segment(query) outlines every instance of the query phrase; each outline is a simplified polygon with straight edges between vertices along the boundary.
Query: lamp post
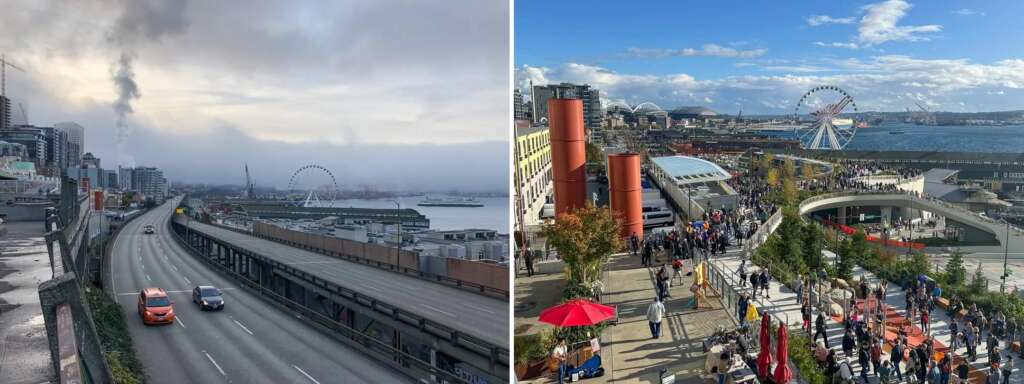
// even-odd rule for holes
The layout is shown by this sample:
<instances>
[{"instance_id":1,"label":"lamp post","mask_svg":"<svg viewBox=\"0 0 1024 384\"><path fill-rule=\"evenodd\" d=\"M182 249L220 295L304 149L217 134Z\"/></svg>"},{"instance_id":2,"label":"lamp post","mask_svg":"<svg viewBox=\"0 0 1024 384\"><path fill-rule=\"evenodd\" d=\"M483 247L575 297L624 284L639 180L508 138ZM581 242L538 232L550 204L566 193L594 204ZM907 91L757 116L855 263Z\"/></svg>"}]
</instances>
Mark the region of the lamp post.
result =
<instances>
[{"instance_id":1,"label":"lamp post","mask_svg":"<svg viewBox=\"0 0 1024 384\"><path fill-rule=\"evenodd\" d=\"M1006 284L1006 280L1008 276L1008 248L1010 237L1009 238L1010 225L1009 220L1003 219L1006 224L1006 234L1004 242L1004 261L1001 287L1000 288L1001 293L1005 293Z\"/></svg>"}]
</instances>

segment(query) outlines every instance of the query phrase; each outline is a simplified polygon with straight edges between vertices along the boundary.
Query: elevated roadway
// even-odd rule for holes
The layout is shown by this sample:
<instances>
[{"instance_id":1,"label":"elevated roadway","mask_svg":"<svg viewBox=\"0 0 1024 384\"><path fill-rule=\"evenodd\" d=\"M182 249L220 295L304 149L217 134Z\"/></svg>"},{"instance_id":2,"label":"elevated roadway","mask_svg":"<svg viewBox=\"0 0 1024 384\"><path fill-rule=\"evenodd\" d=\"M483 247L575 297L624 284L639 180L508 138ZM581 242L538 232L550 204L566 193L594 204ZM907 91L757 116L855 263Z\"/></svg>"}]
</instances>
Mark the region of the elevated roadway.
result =
<instances>
[{"instance_id":1,"label":"elevated roadway","mask_svg":"<svg viewBox=\"0 0 1024 384\"><path fill-rule=\"evenodd\" d=\"M113 242L110 258L110 268L105 278L124 311L137 354L151 383L319 383L344 382L360 383L411 382L415 380L335 339L289 312L281 310L220 274L190 254L174 240L168 223L178 202L174 199L127 224ZM161 287L168 291L178 318L175 324L145 327L137 314L136 303L138 292L145 287ZM217 312L202 312L191 301L191 289L198 285L213 285L223 289L225 310ZM147 223L157 227L156 234L144 235L142 229Z\"/></svg>"},{"instance_id":2,"label":"elevated roadway","mask_svg":"<svg viewBox=\"0 0 1024 384\"><path fill-rule=\"evenodd\" d=\"M854 191L820 195L801 201L799 208L801 215L807 215L813 212L835 208L843 208L856 206L867 207L899 207L930 212L936 215L942 216L956 225L966 229L976 238L991 240L992 244L960 247L963 251L980 256L997 253L1002 255L1008 244L1008 253L1015 257L1024 257L1024 234L1019 230L973 212L935 199L917 197L911 194L891 192L876 192Z\"/></svg>"}]
</instances>

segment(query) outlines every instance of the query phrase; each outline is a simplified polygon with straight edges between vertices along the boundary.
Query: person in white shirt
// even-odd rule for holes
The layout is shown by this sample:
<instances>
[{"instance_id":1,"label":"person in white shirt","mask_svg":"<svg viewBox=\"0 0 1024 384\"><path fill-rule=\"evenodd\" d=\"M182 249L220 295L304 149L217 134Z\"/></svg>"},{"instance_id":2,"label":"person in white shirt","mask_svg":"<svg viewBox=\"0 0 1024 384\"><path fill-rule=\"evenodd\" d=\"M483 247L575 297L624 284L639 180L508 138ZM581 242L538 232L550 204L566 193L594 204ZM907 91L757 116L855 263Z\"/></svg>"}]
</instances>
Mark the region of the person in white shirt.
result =
<instances>
[{"instance_id":1,"label":"person in white shirt","mask_svg":"<svg viewBox=\"0 0 1024 384\"><path fill-rule=\"evenodd\" d=\"M566 361L568 350L566 342L563 338L555 347L552 352L552 357L558 361L559 368L558 375L558 383L562 384L564 379L566 368Z\"/></svg>"},{"instance_id":2,"label":"person in white shirt","mask_svg":"<svg viewBox=\"0 0 1024 384\"><path fill-rule=\"evenodd\" d=\"M661 324L665 311L665 307L656 297L653 302L649 306L647 312L647 317L652 335L652 339L660 338Z\"/></svg>"}]
</instances>

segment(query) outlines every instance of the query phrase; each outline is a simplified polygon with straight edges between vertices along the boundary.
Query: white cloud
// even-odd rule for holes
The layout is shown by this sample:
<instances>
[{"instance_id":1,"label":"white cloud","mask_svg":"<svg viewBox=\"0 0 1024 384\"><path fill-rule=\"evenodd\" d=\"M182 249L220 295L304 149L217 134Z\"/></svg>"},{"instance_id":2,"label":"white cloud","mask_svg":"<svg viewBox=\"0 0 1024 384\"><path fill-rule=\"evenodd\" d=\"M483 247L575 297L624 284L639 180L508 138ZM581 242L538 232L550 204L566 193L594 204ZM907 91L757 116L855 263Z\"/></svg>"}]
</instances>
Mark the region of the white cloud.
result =
<instances>
[{"instance_id":1,"label":"white cloud","mask_svg":"<svg viewBox=\"0 0 1024 384\"><path fill-rule=\"evenodd\" d=\"M686 57L698 56L721 57L753 58L763 56L767 51L767 49L737 50L736 48L725 47L715 44L705 44L700 49L690 48L677 49L657 48L628 48L627 54L634 57L651 58L677 57L681 56Z\"/></svg>"},{"instance_id":2,"label":"white cloud","mask_svg":"<svg viewBox=\"0 0 1024 384\"><path fill-rule=\"evenodd\" d=\"M975 15L980 16L986 16L985 12L976 11L971 9L963 8L964 9L960 9L952 11L949 13L953 14L965 16L971 16Z\"/></svg>"},{"instance_id":3,"label":"white cloud","mask_svg":"<svg viewBox=\"0 0 1024 384\"><path fill-rule=\"evenodd\" d=\"M891 41L922 41L929 38L920 34L938 32L942 31L942 26L933 24L914 26L905 26L897 25L912 5L903 0L888 0L880 3L869 4L861 9L864 15L861 19L858 29L858 40L865 45L876 45Z\"/></svg>"},{"instance_id":4,"label":"white cloud","mask_svg":"<svg viewBox=\"0 0 1024 384\"><path fill-rule=\"evenodd\" d=\"M826 24L853 24L855 21L855 17L834 18L826 15L814 15L806 19L808 25L813 26L818 26Z\"/></svg>"},{"instance_id":5,"label":"white cloud","mask_svg":"<svg viewBox=\"0 0 1024 384\"><path fill-rule=\"evenodd\" d=\"M828 84L838 85L853 94L861 110L899 111L914 106L913 101L926 102L938 108L953 105L967 93L974 93L967 110L1017 110L1024 101L1024 60L1006 60L988 64L977 64L965 59L928 60L896 55L887 55L865 59L830 60L829 66L834 68L827 74L820 73L825 67L810 64L794 66L787 71L777 65L781 74L732 76L716 79L699 79L684 73L657 75L626 74L599 67L573 63L550 68L523 66L516 71L517 81L521 82L539 72L549 81L591 84L602 92L601 96L633 103L651 101L666 109L684 105L704 105L726 112L733 112L739 102L747 113L787 113L793 106L793 100L813 86Z\"/></svg>"},{"instance_id":6,"label":"white cloud","mask_svg":"<svg viewBox=\"0 0 1024 384\"><path fill-rule=\"evenodd\" d=\"M838 48L857 49L859 48L858 44L851 42L847 43L839 42L834 42L826 43L821 41L817 41L812 44L817 46L828 47Z\"/></svg>"},{"instance_id":7,"label":"white cloud","mask_svg":"<svg viewBox=\"0 0 1024 384\"><path fill-rule=\"evenodd\" d=\"M819 66L813 65L799 64L801 65L777 65L765 66L761 67L763 70L775 72L809 73L822 72L832 71L832 69L827 68Z\"/></svg>"}]
</instances>

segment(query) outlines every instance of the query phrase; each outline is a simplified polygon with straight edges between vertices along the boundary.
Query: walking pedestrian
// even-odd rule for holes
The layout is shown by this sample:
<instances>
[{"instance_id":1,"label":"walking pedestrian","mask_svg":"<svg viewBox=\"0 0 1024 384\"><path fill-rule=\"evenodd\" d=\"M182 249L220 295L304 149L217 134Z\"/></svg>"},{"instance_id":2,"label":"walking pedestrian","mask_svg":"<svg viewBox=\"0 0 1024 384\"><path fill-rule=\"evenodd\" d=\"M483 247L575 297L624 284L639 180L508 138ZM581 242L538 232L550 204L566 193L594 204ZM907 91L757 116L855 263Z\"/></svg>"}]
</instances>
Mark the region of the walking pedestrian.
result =
<instances>
[{"instance_id":1,"label":"walking pedestrian","mask_svg":"<svg viewBox=\"0 0 1024 384\"><path fill-rule=\"evenodd\" d=\"M649 322L649 326L652 334L652 339L656 339L660 337L661 325L662 319L665 312L665 308L661 301L656 297L653 302L649 306L647 312L647 317Z\"/></svg>"},{"instance_id":2,"label":"walking pedestrian","mask_svg":"<svg viewBox=\"0 0 1024 384\"><path fill-rule=\"evenodd\" d=\"M770 278L768 273L766 269L761 271L759 279L761 286L764 291L764 295L766 299L770 299L769 284Z\"/></svg>"},{"instance_id":3,"label":"walking pedestrian","mask_svg":"<svg viewBox=\"0 0 1024 384\"><path fill-rule=\"evenodd\" d=\"M529 277L532 277L534 273L533 261L534 257L533 256L533 252L529 250L528 249L525 253L525 266Z\"/></svg>"},{"instance_id":4,"label":"walking pedestrian","mask_svg":"<svg viewBox=\"0 0 1024 384\"><path fill-rule=\"evenodd\" d=\"M900 364L904 357L904 347L902 341L898 338L897 338L890 352L890 360L892 363L893 368L900 382L904 381L903 380L903 376L900 368Z\"/></svg>"},{"instance_id":5,"label":"walking pedestrian","mask_svg":"<svg viewBox=\"0 0 1024 384\"><path fill-rule=\"evenodd\" d=\"M817 338L820 334L824 342L827 349L828 347L828 340L826 330L826 325L823 311L819 313L816 320L816 330L812 338L812 342L817 340ZM808 312L810 312L810 307L808 303Z\"/></svg>"},{"instance_id":6,"label":"walking pedestrian","mask_svg":"<svg viewBox=\"0 0 1024 384\"><path fill-rule=\"evenodd\" d=\"M1010 377L1014 368L1014 361L1012 355L1007 356L1007 362L1001 366L1002 373L1003 379L1003 384L1010 384Z\"/></svg>"}]
</instances>

